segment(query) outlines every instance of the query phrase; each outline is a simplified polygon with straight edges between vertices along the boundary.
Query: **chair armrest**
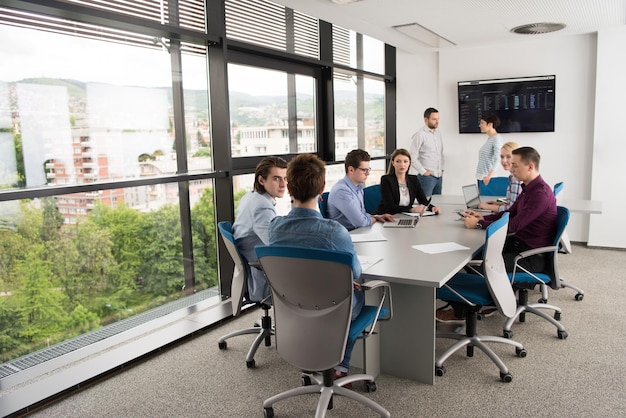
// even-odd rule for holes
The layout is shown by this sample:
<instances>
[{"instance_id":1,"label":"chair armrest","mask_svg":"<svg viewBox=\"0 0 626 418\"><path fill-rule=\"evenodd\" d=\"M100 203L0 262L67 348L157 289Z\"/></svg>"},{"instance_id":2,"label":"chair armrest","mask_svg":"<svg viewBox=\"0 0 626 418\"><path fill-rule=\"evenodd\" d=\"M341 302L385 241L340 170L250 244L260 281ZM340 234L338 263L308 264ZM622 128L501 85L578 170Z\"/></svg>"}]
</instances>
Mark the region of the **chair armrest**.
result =
<instances>
[{"instance_id":1,"label":"chair armrest","mask_svg":"<svg viewBox=\"0 0 626 418\"><path fill-rule=\"evenodd\" d=\"M374 331L378 321L386 321L392 319L393 315L393 308L391 286L388 282L381 280L372 280L361 284L361 288L365 291L381 288L382 291L379 303L376 306L377 309L374 321L370 327L370 330L366 333L365 337L371 335ZM380 311L386 306L389 312L387 316L379 319Z\"/></svg>"},{"instance_id":2,"label":"chair armrest","mask_svg":"<svg viewBox=\"0 0 626 418\"><path fill-rule=\"evenodd\" d=\"M541 247L524 251L518 254L516 258L516 260L520 259L539 254L548 253L552 253L558 250L558 246L549 246L545 247Z\"/></svg>"}]
</instances>

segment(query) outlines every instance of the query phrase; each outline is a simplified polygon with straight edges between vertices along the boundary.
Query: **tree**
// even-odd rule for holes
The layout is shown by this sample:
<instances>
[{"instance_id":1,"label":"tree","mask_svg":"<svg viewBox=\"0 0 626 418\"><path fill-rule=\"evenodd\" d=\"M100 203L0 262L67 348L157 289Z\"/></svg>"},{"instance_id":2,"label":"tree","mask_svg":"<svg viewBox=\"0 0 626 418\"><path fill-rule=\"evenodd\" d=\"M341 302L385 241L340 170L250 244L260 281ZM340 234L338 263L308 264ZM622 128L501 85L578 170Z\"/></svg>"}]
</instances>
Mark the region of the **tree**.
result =
<instances>
[{"instance_id":1,"label":"tree","mask_svg":"<svg viewBox=\"0 0 626 418\"><path fill-rule=\"evenodd\" d=\"M203 193L199 201L193 208L191 212L195 275L196 281L207 287L211 287L217 285L217 267L216 244L216 234L214 210L214 196L212 188L206 188Z\"/></svg>"},{"instance_id":2,"label":"tree","mask_svg":"<svg viewBox=\"0 0 626 418\"><path fill-rule=\"evenodd\" d=\"M52 272L49 261L45 260L43 244L33 246L28 252L24 260L19 262L18 270L23 280L22 286L16 290L16 302L19 307L21 331L19 336L31 342L53 336L61 331L65 313L62 309L64 294L52 285Z\"/></svg>"},{"instance_id":3,"label":"tree","mask_svg":"<svg viewBox=\"0 0 626 418\"><path fill-rule=\"evenodd\" d=\"M178 205L164 205L158 210L147 214L142 225L141 242L142 240L141 254L143 261L141 272L147 290L157 295L163 296L182 291L185 283L182 250L182 242L180 224L180 217Z\"/></svg>"},{"instance_id":4,"label":"tree","mask_svg":"<svg viewBox=\"0 0 626 418\"><path fill-rule=\"evenodd\" d=\"M116 263L116 272L111 274L111 286L121 298L124 293L127 297L134 287L139 277L143 262L141 250L145 244L142 231L143 222L142 215L136 211L123 204L113 208L99 204L89 215L89 220L102 230L107 230L111 242L110 251Z\"/></svg>"}]
</instances>

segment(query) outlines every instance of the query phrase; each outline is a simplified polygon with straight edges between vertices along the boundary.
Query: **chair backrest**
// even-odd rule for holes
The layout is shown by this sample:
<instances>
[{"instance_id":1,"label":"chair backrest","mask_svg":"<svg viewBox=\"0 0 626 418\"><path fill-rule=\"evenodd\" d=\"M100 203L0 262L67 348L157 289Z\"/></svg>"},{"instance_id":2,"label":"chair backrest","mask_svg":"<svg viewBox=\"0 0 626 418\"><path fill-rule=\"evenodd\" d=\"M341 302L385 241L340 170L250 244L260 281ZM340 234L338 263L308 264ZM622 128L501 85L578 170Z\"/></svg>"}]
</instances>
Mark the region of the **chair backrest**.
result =
<instances>
[{"instance_id":1,"label":"chair backrest","mask_svg":"<svg viewBox=\"0 0 626 418\"><path fill-rule=\"evenodd\" d=\"M560 182L555 184L553 189L555 197L559 195L559 193L563 190L564 186L563 182Z\"/></svg>"},{"instance_id":2,"label":"chair backrest","mask_svg":"<svg viewBox=\"0 0 626 418\"><path fill-rule=\"evenodd\" d=\"M570 218L570 212L568 208L561 206L557 206L557 220L556 231L554 240L552 244L556 250L547 254L548 259L546 263L547 273L550 277L550 287L557 289L561 287L561 283L560 276L558 272L558 259L557 254L559 251L564 234Z\"/></svg>"},{"instance_id":3,"label":"chair backrest","mask_svg":"<svg viewBox=\"0 0 626 418\"><path fill-rule=\"evenodd\" d=\"M327 208L328 202L328 198L329 192L323 192L320 196L318 204L321 215L325 218L328 218L328 212Z\"/></svg>"},{"instance_id":4,"label":"chair backrest","mask_svg":"<svg viewBox=\"0 0 626 418\"><path fill-rule=\"evenodd\" d=\"M352 273L352 255L345 252L288 246L257 246L255 250L259 261L266 275L272 291L276 332L276 346L280 355L291 364L303 370L320 371L332 368L341 362L344 353L351 317L353 292Z\"/></svg>"},{"instance_id":5,"label":"chair backrest","mask_svg":"<svg viewBox=\"0 0 626 418\"><path fill-rule=\"evenodd\" d=\"M487 184L486 186L482 180L478 180L479 191L479 195L484 196L505 196L509 183L509 177L494 177L490 179L488 186Z\"/></svg>"},{"instance_id":6,"label":"chair backrest","mask_svg":"<svg viewBox=\"0 0 626 418\"><path fill-rule=\"evenodd\" d=\"M517 305L515 295L507 274L502 253L508 230L509 215L507 211L502 217L488 226L486 232L486 241L484 253L484 270L490 293L501 313L510 318L514 316L516 311Z\"/></svg>"},{"instance_id":7,"label":"chair backrest","mask_svg":"<svg viewBox=\"0 0 626 418\"><path fill-rule=\"evenodd\" d=\"M382 197L381 196L380 184L375 184L377 185L373 185L363 188L364 196L364 206L367 213L371 214L375 214L376 209L380 202Z\"/></svg>"},{"instance_id":8,"label":"chair backrest","mask_svg":"<svg viewBox=\"0 0 626 418\"><path fill-rule=\"evenodd\" d=\"M232 312L235 317L240 314L243 303L244 296L246 289L246 275L248 270L246 268L246 262L237 249L235 240L232 231L232 224L227 221L218 222L218 229L225 245L234 263L234 267L231 288L231 296Z\"/></svg>"}]
</instances>

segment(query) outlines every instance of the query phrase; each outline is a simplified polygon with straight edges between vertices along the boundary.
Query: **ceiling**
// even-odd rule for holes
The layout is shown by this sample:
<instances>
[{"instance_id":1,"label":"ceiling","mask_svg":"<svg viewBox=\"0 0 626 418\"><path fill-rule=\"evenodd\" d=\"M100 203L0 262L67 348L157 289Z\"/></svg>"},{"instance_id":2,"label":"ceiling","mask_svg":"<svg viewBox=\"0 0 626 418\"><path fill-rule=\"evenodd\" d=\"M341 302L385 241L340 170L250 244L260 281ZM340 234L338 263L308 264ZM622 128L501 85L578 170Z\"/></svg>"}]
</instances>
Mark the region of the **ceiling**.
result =
<instances>
[{"instance_id":1,"label":"ceiling","mask_svg":"<svg viewBox=\"0 0 626 418\"><path fill-rule=\"evenodd\" d=\"M416 53L437 50L393 28L415 22L454 44L439 49L480 46L592 33L602 29L626 24L626 0L363 0L348 4L336 4L329 0L272 0L275 2L332 23L370 36L407 52ZM522 35L509 32L513 27L539 22L565 23L566 28L557 32L537 35Z\"/></svg>"}]
</instances>

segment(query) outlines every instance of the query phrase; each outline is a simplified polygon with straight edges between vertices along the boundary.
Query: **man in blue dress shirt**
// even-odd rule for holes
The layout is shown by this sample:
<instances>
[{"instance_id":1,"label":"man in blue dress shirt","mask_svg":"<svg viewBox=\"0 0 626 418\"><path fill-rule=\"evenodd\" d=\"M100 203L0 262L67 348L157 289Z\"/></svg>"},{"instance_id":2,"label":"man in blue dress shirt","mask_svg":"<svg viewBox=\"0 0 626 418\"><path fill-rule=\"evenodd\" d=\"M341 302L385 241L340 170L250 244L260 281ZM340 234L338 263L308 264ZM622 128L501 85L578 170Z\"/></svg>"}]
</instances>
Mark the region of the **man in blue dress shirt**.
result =
<instances>
[{"instance_id":1,"label":"man in blue dress shirt","mask_svg":"<svg viewBox=\"0 0 626 418\"><path fill-rule=\"evenodd\" d=\"M371 157L368 152L360 149L356 149L351 151L347 154L344 162L346 175L338 182L334 185L329 194L327 210L329 218L337 221L342 225L349 230L372 225L378 221L383 222L390 222L394 220L392 215L388 214L376 215L371 215L366 212L364 204L363 189L363 184L367 179L371 171L370 164Z\"/></svg>"}]
</instances>

